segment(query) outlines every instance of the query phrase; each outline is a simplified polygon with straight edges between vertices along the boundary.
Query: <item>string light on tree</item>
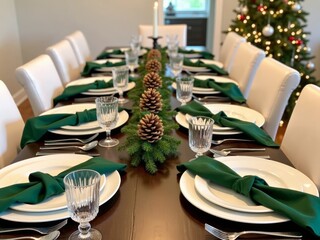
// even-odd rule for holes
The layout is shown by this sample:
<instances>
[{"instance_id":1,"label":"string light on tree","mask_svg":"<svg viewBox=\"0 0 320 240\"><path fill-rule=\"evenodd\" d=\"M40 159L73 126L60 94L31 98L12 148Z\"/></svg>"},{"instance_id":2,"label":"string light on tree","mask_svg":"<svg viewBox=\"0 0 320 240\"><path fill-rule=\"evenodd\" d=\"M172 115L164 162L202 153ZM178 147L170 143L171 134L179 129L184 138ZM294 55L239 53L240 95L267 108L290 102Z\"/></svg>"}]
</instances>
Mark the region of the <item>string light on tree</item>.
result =
<instances>
[{"instance_id":1,"label":"string light on tree","mask_svg":"<svg viewBox=\"0 0 320 240\"><path fill-rule=\"evenodd\" d=\"M300 9L301 11L301 5L297 3L294 3L291 8L292 8L293 11L298 12Z\"/></svg>"}]
</instances>

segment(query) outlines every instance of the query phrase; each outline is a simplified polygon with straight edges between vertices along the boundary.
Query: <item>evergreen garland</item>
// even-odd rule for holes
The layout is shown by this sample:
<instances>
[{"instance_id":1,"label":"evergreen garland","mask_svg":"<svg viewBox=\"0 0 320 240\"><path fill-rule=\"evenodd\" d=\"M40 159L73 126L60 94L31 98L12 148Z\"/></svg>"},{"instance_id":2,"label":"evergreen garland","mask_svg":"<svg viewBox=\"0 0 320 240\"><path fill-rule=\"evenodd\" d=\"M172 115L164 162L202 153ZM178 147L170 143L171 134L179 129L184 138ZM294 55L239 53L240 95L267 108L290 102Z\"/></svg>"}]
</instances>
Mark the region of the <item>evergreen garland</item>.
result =
<instances>
[{"instance_id":1,"label":"evergreen garland","mask_svg":"<svg viewBox=\"0 0 320 240\"><path fill-rule=\"evenodd\" d=\"M146 114L150 114L150 112L141 110L139 106L140 98L145 89L143 85L143 77L148 73L145 67L147 60L148 53L143 56L142 63L139 67L139 78L137 79L135 88L128 93L128 98L133 102L132 115L128 123L121 131L126 134L127 138L124 144L120 146L120 150L126 150L131 158L131 165L136 167L143 163L145 167L145 170L151 174L155 174L158 170L158 165L164 163L169 156L173 156L177 154L177 149L180 141L171 136L170 137L171 130L178 129L178 125L173 120L173 118L176 114L176 112L171 110L170 101L171 92L168 88L172 82L172 78L165 76L165 69L167 56L166 55L165 50L160 50L162 56L160 61L162 65L162 69L159 73L162 79L162 87L156 90L162 95L162 110L157 114L162 121L164 131L161 139L153 143L141 139L138 135L138 123Z\"/></svg>"}]
</instances>

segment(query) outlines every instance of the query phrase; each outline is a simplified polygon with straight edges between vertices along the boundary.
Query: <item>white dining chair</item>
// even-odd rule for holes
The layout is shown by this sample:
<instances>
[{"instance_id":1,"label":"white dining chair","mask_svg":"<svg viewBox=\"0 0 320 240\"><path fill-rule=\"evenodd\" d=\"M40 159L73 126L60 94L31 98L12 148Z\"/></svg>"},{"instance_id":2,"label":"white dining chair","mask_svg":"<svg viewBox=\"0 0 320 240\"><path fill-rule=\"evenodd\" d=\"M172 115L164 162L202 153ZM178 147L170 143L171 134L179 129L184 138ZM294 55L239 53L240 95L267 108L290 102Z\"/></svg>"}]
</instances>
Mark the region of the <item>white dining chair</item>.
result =
<instances>
[{"instance_id":1,"label":"white dining chair","mask_svg":"<svg viewBox=\"0 0 320 240\"><path fill-rule=\"evenodd\" d=\"M158 28L158 36L162 36L160 37L162 38L158 39L158 44L163 47L167 45L166 42L166 35L170 36L177 35L180 48L181 47L185 47L187 43L187 25L185 24L173 24L171 25L159 25ZM149 48L153 46L153 40L147 37L152 37L153 35L153 25L139 25L139 33L142 37L142 41L141 45L144 47L149 47Z\"/></svg>"},{"instance_id":2,"label":"white dining chair","mask_svg":"<svg viewBox=\"0 0 320 240\"><path fill-rule=\"evenodd\" d=\"M82 67L82 69L85 65L86 61L92 61L93 59L91 55L91 51L87 40L83 32L78 30L66 36L66 38L70 43L75 53L79 63Z\"/></svg>"},{"instance_id":3,"label":"white dining chair","mask_svg":"<svg viewBox=\"0 0 320 240\"><path fill-rule=\"evenodd\" d=\"M16 77L18 81L24 88L28 96L34 115L37 116L43 112L53 107L53 98L61 94L64 88L61 81L55 66L51 58L47 54L42 54L29 62L21 66L16 69Z\"/></svg>"},{"instance_id":4,"label":"white dining chair","mask_svg":"<svg viewBox=\"0 0 320 240\"><path fill-rule=\"evenodd\" d=\"M274 139L275 139L278 128L289 98L300 82L300 74L296 70L281 63L273 58L268 57L263 59L255 75L247 100L247 105L251 108L261 113L265 118L264 130Z\"/></svg>"},{"instance_id":5,"label":"white dining chair","mask_svg":"<svg viewBox=\"0 0 320 240\"><path fill-rule=\"evenodd\" d=\"M214 64L225 69L228 73L230 70L233 64L236 53L240 45L240 43L244 43L247 40L243 37L234 32L228 32L223 42L219 51L219 54L218 58L212 63Z\"/></svg>"},{"instance_id":6,"label":"white dining chair","mask_svg":"<svg viewBox=\"0 0 320 240\"><path fill-rule=\"evenodd\" d=\"M2 104L0 104L0 143L1 141L0 148L0 168L4 167L11 163L14 159L20 150L19 146L24 126L24 122L17 106L12 96L4 82L0 80L0 100Z\"/></svg>"},{"instance_id":7,"label":"white dining chair","mask_svg":"<svg viewBox=\"0 0 320 240\"><path fill-rule=\"evenodd\" d=\"M308 176L317 186L320 191L320 163L319 159L320 153L320 127L319 123L320 115L320 87L312 84L308 84L303 88L294 108L286 129L280 148L289 159L294 166L296 168Z\"/></svg>"},{"instance_id":8,"label":"white dining chair","mask_svg":"<svg viewBox=\"0 0 320 240\"><path fill-rule=\"evenodd\" d=\"M63 40L51 46L46 49L46 53L50 56L57 70L63 85L67 85L68 83L72 81L80 78L83 67L80 65L75 53L69 41L65 40Z\"/></svg>"}]
</instances>

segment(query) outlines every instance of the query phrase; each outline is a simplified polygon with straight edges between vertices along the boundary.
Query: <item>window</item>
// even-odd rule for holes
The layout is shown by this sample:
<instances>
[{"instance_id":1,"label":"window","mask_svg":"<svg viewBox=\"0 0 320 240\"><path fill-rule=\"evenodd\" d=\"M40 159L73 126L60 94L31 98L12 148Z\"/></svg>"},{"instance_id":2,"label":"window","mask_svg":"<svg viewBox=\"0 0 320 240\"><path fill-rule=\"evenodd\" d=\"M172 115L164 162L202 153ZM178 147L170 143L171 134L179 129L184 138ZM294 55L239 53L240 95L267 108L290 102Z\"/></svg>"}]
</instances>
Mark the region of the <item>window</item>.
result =
<instances>
[{"instance_id":1,"label":"window","mask_svg":"<svg viewBox=\"0 0 320 240\"><path fill-rule=\"evenodd\" d=\"M173 6L175 11L190 11L205 12L207 7L207 0L164 0L163 3L163 5L165 9L169 6L170 2L171 2Z\"/></svg>"}]
</instances>

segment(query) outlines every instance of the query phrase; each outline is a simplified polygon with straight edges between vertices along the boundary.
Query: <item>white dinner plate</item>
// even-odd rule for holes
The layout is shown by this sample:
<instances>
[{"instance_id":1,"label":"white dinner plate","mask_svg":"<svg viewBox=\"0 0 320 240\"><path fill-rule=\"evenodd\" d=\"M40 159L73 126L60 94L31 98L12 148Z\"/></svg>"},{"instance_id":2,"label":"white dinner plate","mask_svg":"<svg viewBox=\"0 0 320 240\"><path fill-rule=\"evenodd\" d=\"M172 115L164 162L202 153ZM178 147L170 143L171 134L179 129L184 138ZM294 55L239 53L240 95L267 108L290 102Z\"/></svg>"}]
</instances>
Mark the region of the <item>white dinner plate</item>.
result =
<instances>
[{"instance_id":1,"label":"white dinner plate","mask_svg":"<svg viewBox=\"0 0 320 240\"><path fill-rule=\"evenodd\" d=\"M118 67L125 66L126 64L124 60L119 58L111 58L107 59L103 59L95 60L94 62L99 64L103 64L109 61L110 62L114 64L114 63L123 62L124 62L124 64L120 66L116 66ZM113 68L116 68L114 67L102 67L97 69L94 71L103 72L111 72Z\"/></svg>"},{"instance_id":2,"label":"white dinner plate","mask_svg":"<svg viewBox=\"0 0 320 240\"><path fill-rule=\"evenodd\" d=\"M83 130L77 130L61 129L48 130L51 132L56 134L65 135L70 135L74 136L81 135L87 135L104 132L106 131L99 127L98 128ZM121 126L127 122L129 118L129 114L124 110L120 112L119 113L119 118L115 127L111 129L115 129Z\"/></svg>"},{"instance_id":3,"label":"white dinner plate","mask_svg":"<svg viewBox=\"0 0 320 240\"><path fill-rule=\"evenodd\" d=\"M278 214L273 212L259 213L255 213L241 212L228 209L220 206L209 201L204 198L196 191L195 186L194 175L188 171L185 171L182 175L179 182L181 192L188 201L193 205L203 211L211 215L215 216L232 221L245 223L260 224L267 224L285 222L290 220ZM316 195L317 190L313 183L309 187L306 183L303 187L305 192ZM299 177L300 181L306 182L310 182L310 179L300 172ZM224 157L222 158L216 158L224 162L225 162L227 158L233 158L231 157Z\"/></svg>"},{"instance_id":4,"label":"white dinner plate","mask_svg":"<svg viewBox=\"0 0 320 240\"><path fill-rule=\"evenodd\" d=\"M194 77L200 80L206 80L209 78L211 78L215 80L216 82L221 83L233 83L237 85L239 84L235 81L231 79L223 77L219 77L210 75L199 75ZM191 91L195 94L206 94L204 95L213 94L218 94L221 92L216 90L215 90L211 88L207 88L193 87L193 91ZM172 86L176 91L176 84L174 81L172 84Z\"/></svg>"},{"instance_id":5,"label":"white dinner plate","mask_svg":"<svg viewBox=\"0 0 320 240\"><path fill-rule=\"evenodd\" d=\"M75 104L63 106L51 109L41 114L41 115L58 114L73 114L77 112L81 112L85 110L95 109L96 107L97 106L93 103L84 103L82 104ZM93 121L85 123L75 126L69 126L71 125L62 126L61 129L74 130L87 130L99 128L99 125L97 121Z\"/></svg>"},{"instance_id":6,"label":"white dinner plate","mask_svg":"<svg viewBox=\"0 0 320 240\"><path fill-rule=\"evenodd\" d=\"M113 89L111 92L110 88L107 88L103 89L90 89L89 91L81 93L84 95L93 95L97 96L104 95L109 95L114 94L119 92L114 88L111 89ZM123 90L125 92L126 92L134 88L135 86L135 82L129 82L127 86L128 87Z\"/></svg>"},{"instance_id":7,"label":"white dinner plate","mask_svg":"<svg viewBox=\"0 0 320 240\"><path fill-rule=\"evenodd\" d=\"M227 116L236 118L254 123L259 127L263 126L265 119L260 113L254 110L244 107L238 105L224 104L204 104L211 112L215 114L219 112L220 111L224 111L227 115ZM241 131L237 130L227 127L221 127L215 124L214 125L213 130L213 134L220 135L227 135L238 134L242 133ZM188 128L188 123L184 114L180 112L179 111L175 117L175 118L178 124L186 128Z\"/></svg>"},{"instance_id":8,"label":"white dinner plate","mask_svg":"<svg viewBox=\"0 0 320 240\"><path fill-rule=\"evenodd\" d=\"M94 77L84 78L76 80L73 81L67 84L66 87L73 86L89 84L94 82L97 80L102 80L106 82L108 82L112 80L112 77L110 76L101 76L99 77ZM89 89L88 92L82 93L83 94L90 92L103 92L110 95L116 93L117 91L115 88L111 87L112 88L94 89Z\"/></svg>"},{"instance_id":9,"label":"white dinner plate","mask_svg":"<svg viewBox=\"0 0 320 240\"><path fill-rule=\"evenodd\" d=\"M0 187L3 187L15 184L20 183L28 182L28 178L31 173L36 171L40 171L54 176L67 169L75 165L80 164L77 158L68 159L68 160L61 158L57 158L53 161L39 160L37 158L33 158L26 161L22 164L16 164L14 170L1 175L2 179ZM40 203L36 204L17 204L11 207L11 209L27 212L38 212L53 211L63 209L67 207L66 198L65 193L58 196L52 197ZM100 187L100 191L102 190L106 182L106 178L104 174L101 178Z\"/></svg>"},{"instance_id":10,"label":"white dinner plate","mask_svg":"<svg viewBox=\"0 0 320 240\"><path fill-rule=\"evenodd\" d=\"M256 157L233 156L223 160L223 163L239 174L240 176L251 175L255 175L264 179L268 184L270 186L295 190L305 192L308 188L313 194L318 196L317 191L314 187L314 185L311 180L303 177L301 181L301 173L297 170L287 165L275 161L258 158ZM198 192L203 197L209 201L220 206L233 210L243 212L261 213L262 212L271 212L272 210L261 205L257 205L252 201L246 197L231 190L217 185L208 181L200 176L195 176L195 187Z\"/></svg>"},{"instance_id":11,"label":"white dinner plate","mask_svg":"<svg viewBox=\"0 0 320 240\"><path fill-rule=\"evenodd\" d=\"M183 65L183 69L187 70L191 72L210 72L211 70L205 67L195 67ZM190 59L190 61L195 62L197 62L199 60L206 64L212 64L217 66L221 68L223 67L223 64L219 62L213 60L203 59Z\"/></svg>"},{"instance_id":12,"label":"white dinner plate","mask_svg":"<svg viewBox=\"0 0 320 240\"><path fill-rule=\"evenodd\" d=\"M35 164L37 163L46 164L54 169L57 163L65 164L66 168L68 168L81 163L91 158L90 156L73 154L59 154L57 155L53 155L37 157L32 158L12 164L0 170L0 178L9 173L22 166L26 166L30 163ZM45 212L31 212L21 211L10 209L1 213L0 214L0 218L11 221L20 222L36 223L37 222L46 222L58 220L68 218L69 214L67 208L58 210ZM118 170L114 172L106 176L106 180L105 187L101 189L100 196L100 200L99 204L101 205L108 201L118 190L120 186L121 180Z\"/></svg>"},{"instance_id":13,"label":"white dinner plate","mask_svg":"<svg viewBox=\"0 0 320 240\"><path fill-rule=\"evenodd\" d=\"M115 58L125 58L125 55L123 54L110 54L110 57ZM138 55L140 57L147 53L147 50L145 49L141 49ZM128 48L120 48L120 49L122 52L127 51L130 49ZM105 51L108 52L113 52L115 50L119 50L117 49L109 49Z\"/></svg>"}]
</instances>

